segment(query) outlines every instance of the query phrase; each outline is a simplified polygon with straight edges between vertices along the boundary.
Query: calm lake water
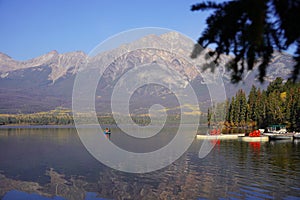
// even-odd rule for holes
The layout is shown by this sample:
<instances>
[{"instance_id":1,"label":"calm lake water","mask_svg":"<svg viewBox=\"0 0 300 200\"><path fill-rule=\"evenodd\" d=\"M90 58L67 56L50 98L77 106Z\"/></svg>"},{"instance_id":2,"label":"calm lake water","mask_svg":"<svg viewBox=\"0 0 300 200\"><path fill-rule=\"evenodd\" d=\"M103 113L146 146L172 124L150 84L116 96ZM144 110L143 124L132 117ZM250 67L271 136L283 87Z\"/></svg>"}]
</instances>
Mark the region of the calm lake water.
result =
<instances>
[{"instance_id":1,"label":"calm lake water","mask_svg":"<svg viewBox=\"0 0 300 200\"><path fill-rule=\"evenodd\" d=\"M198 154L202 141L196 139L188 151L179 159L167 167L154 172L143 174L133 174L121 172L108 168L93 158L83 146L74 128L13 128L9 129L0 129L0 197L4 199L116 199L300 199L300 141L285 141L258 143L251 143L229 140L213 141L217 144L205 159L199 159ZM137 141L130 141L122 135L122 133L112 128L112 142L129 149L133 146L142 151L146 144L137 144ZM173 131L171 127L165 134L161 134L158 139L151 141L149 146L158 148L162 147L161 143L171 139Z\"/></svg>"}]
</instances>

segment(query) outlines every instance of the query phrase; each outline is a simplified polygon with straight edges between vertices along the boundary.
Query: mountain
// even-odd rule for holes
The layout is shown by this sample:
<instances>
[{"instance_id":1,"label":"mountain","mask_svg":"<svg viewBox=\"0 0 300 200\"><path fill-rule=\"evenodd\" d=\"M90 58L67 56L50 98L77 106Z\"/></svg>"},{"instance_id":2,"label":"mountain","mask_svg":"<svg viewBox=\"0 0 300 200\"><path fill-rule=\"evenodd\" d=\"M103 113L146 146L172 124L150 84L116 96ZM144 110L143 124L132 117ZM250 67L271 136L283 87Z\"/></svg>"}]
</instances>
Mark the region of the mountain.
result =
<instances>
[{"instance_id":1,"label":"mountain","mask_svg":"<svg viewBox=\"0 0 300 200\"><path fill-rule=\"evenodd\" d=\"M168 85L180 84L184 87L189 82L194 89L198 97L200 103L209 101L208 93L204 78L199 73L206 61L203 55L190 63L188 60L194 45L192 41L176 32L171 32L160 35L148 35L130 43L124 44L114 49L98 53L91 57L80 51L60 54L56 51L52 51L44 55L25 61L16 61L4 53L0 53L0 113L28 113L52 110L59 106L64 107L71 108L72 102L72 94L75 76L82 70L91 69L97 74L103 73L96 92L96 108L98 112L109 112L108 103L115 85L122 77L127 72L136 67L149 63L172 68L175 72L172 76L172 80L161 74L150 74L159 80L163 80ZM256 77L258 73L257 66L253 70L245 75L243 82L236 85L230 84L230 75L225 68L225 63L233 57L222 54L221 58L220 65L217 69L222 75L226 91L227 97L234 95L239 88L243 88L247 93L253 84L263 89L273 80L279 76L285 79L289 77L294 64L292 56L284 53L275 52L268 69L268 75L264 84L258 82ZM144 112L143 109L148 108L154 103L158 103L174 107L178 106L178 101L174 99L174 94L167 89L157 85L144 86L136 90L132 97L131 108L137 112ZM213 76L208 69L201 74L208 77ZM182 77L176 77L177 72ZM134 78L144 78L142 76ZM128 84L128 81L122 84ZM114 62L110 61L114 58ZM152 47L148 49L145 47Z\"/></svg>"}]
</instances>

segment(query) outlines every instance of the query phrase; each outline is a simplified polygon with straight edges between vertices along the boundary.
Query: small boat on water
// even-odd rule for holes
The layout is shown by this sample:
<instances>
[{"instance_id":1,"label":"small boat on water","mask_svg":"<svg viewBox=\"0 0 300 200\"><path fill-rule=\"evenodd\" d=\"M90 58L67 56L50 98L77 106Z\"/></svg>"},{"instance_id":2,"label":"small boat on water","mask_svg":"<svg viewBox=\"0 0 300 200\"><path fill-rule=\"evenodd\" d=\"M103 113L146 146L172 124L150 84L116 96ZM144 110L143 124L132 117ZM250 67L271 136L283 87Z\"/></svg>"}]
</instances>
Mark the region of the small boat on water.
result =
<instances>
[{"instance_id":1,"label":"small boat on water","mask_svg":"<svg viewBox=\"0 0 300 200\"><path fill-rule=\"evenodd\" d=\"M294 133L293 138L294 139L300 139L300 133Z\"/></svg>"},{"instance_id":2,"label":"small boat on water","mask_svg":"<svg viewBox=\"0 0 300 200\"><path fill-rule=\"evenodd\" d=\"M287 133L287 130L285 125L271 125L269 126L268 126L264 132L264 135L278 134L282 134Z\"/></svg>"},{"instance_id":3,"label":"small boat on water","mask_svg":"<svg viewBox=\"0 0 300 200\"><path fill-rule=\"evenodd\" d=\"M293 134L287 132L286 126L284 125L272 125L268 127L267 126L266 132L263 133L264 136L268 136L269 138L269 140L289 140L293 139Z\"/></svg>"},{"instance_id":4,"label":"small boat on water","mask_svg":"<svg viewBox=\"0 0 300 200\"><path fill-rule=\"evenodd\" d=\"M293 134L288 133L286 134L277 134L269 135L269 139L272 140L292 140L293 138Z\"/></svg>"}]
</instances>

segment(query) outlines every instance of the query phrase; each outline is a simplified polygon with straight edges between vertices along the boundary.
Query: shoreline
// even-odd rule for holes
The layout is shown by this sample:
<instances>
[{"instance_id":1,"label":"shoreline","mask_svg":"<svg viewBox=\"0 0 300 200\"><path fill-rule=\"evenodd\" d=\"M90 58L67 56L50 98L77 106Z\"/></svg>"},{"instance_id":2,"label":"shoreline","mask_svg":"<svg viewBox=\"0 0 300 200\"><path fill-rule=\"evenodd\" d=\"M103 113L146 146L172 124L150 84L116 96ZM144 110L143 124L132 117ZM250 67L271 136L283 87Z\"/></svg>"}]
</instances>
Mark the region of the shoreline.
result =
<instances>
[{"instance_id":1,"label":"shoreline","mask_svg":"<svg viewBox=\"0 0 300 200\"><path fill-rule=\"evenodd\" d=\"M2 125L1 124L0 129L10 129L25 128L23 129L28 128L75 128L75 125L69 124L71 125L43 125L27 124L11 124L7 125Z\"/></svg>"}]
</instances>

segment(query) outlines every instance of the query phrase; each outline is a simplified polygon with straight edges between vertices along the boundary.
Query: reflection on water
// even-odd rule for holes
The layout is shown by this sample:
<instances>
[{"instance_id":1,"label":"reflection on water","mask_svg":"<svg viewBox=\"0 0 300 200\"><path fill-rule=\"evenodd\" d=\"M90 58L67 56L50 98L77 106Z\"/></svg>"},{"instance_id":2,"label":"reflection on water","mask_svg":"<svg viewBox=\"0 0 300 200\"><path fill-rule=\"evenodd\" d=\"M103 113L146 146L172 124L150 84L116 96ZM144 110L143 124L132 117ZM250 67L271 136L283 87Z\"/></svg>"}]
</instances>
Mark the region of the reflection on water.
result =
<instances>
[{"instance_id":1,"label":"reflection on water","mask_svg":"<svg viewBox=\"0 0 300 200\"><path fill-rule=\"evenodd\" d=\"M300 143L296 141L253 143L240 142L236 140L220 140L212 141L216 146L205 159L198 159L198 152L203 141L195 140L189 151L171 165L161 170L145 174L130 174L117 171L109 168L96 161L83 147L74 128L61 128L51 129L46 129L0 129L0 197L7 199L14 199L14 195L20 195L24 197L32 193L45 199L51 199L55 196L64 199L189 199L213 199L230 198L234 199L257 198L265 199L300 198ZM113 133L111 140L118 144L135 146L139 148L143 146L124 138L118 131L112 129ZM165 135L160 142L166 143L170 137ZM159 139L152 142L159 143ZM161 147L161 143L155 146ZM166 131L166 135L171 133Z\"/></svg>"}]
</instances>

